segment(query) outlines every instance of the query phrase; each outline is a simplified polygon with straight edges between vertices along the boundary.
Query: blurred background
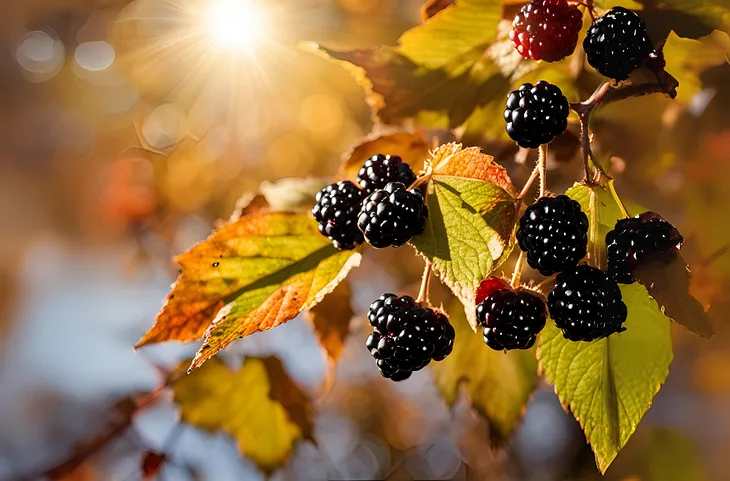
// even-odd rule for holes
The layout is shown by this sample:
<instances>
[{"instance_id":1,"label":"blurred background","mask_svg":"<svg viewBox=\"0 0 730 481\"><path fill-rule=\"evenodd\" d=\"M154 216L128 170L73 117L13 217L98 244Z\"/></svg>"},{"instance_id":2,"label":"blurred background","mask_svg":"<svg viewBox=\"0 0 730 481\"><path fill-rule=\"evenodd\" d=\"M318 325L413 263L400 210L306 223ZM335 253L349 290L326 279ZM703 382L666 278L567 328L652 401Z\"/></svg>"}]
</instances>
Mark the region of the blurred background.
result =
<instances>
[{"instance_id":1,"label":"blurred background","mask_svg":"<svg viewBox=\"0 0 730 481\"><path fill-rule=\"evenodd\" d=\"M167 370L194 353L198 345L165 344L134 351L132 347L151 324L178 270L170 258L208 235L216 221L228 218L242 193L277 188L272 182L288 177L312 177L315 187L337 172L341 155L374 127L362 90L341 67L286 45L309 39L340 50L394 44L403 31L421 22L420 0L308 0L271 2L265 18L244 24L210 9L211 0L0 0L0 249L0 480L43 479L39 474L70 456L76 444L103 430L116 402L133 393L154 390ZM673 73L681 80L685 68L695 80L690 94L674 102L659 96L632 99L606 107L595 115L596 149L608 162L628 203L658 210L686 235L685 257L694 266L692 291L712 313L716 336L707 342L674 325L675 357L669 377L639 429L606 476L618 480L730 480L730 337L724 320L730 264L730 223L726 222L730 201L730 64L684 60ZM423 265L389 250L370 253L352 277L354 319L331 393L316 402L315 445L299 442L286 466L272 476L276 480L387 479L591 480L600 478L579 425L562 410L550 386L540 384L513 439L501 449L490 448L487 425L461 400L451 411L442 403L428 369L397 385L381 380L363 344L367 333L363 315L370 301L386 290L415 293ZM169 395L135 419L132 427L64 480L141 480L143 454L150 450L166 453L159 480L264 480L251 461L241 457L233 439L180 425ZM235 365L246 355L274 354L281 358L293 379L316 400L326 377L326 361L309 324L296 319L279 328L238 342L220 356ZM582 175L575 126L552 146L549 169L552 190L561 191ZM474 139L507 168L518 186L528 177L532 160L503 139ZM234 48L241 38L258 40L255 47ZM450 141L453 134L428 130L427 135Z\"/></svg>"}]
</instances>

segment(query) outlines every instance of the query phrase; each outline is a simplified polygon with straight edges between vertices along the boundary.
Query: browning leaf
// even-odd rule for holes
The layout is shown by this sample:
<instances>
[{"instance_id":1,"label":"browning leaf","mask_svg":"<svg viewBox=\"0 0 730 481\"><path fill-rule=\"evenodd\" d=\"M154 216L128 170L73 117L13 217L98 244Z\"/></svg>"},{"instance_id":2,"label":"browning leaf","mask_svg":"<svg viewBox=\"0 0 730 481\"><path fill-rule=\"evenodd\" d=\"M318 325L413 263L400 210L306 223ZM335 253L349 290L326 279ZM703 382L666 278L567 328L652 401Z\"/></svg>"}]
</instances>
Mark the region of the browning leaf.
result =
<instances>
[{"instance_id":1,"label":"browning leaf","mask_svg":"<svg viewBox=\"0 0 730 481\"><path fill-rule=\"evenodd\" d=\"M241 368L234 372L219 359L213 359L200 369L181 379L173 385L174 402L179 405L182 419L193 426L212 432L223 431L235 438L242 454L250 458L263 470L269 474L286 461L295 442L302 439L312 439L312 408L309 398L288 376L280 360L274 357L249 357L244 360Z\"/></svg>"},{"instance_id":2,"label":"browning leaf","mask_svg":"<svg viewBox=\"0 0 730 481\"><path fill-rule=\"evenodd\" d=\"M245 216L213 233L210 237L176 258L181 268L181 272L152 328L140 341L138 346L170 340L189 341L199 339L207 331L208 339L197 355L193 367L197 367L218 351L237 339L261 330L272 328L291 319L304 309L314 306L344 278L352 267L358 266L361 258L360 250L338 252L317 230L316 223L307 214L279 212L261 212Z\"/></svg>"},{"instance_id":3,"label":"browning leaf","mask_svg":"<svg viewBox=\"0 0 730 481\"><path fill-rule=\"evenodd\" d=\"M451 143L440 146L432 155L433 175L446 175L476 179L490 182L497 185L514 197L518 196L517 192L506 170L502 166L495 162L492 156L482 153L480 148L474 147L462 148L462 144Z\"/></svg>"},{"instance_id":4,"label":"browning leaf","mask_svg":"<svg viewBox=\"0 0 730 481\"><path fill-rule=\"evenodd\" d=\"M350 321L354 315L351 305L352 294L349 284L345 280L339 286L320 303L307 312L307 317L312 324L320 344L325 351L331 363L336 363L343 351L345 339L349 333L349 327Z\"/></svg>"},{"instance_id":5,"label":"browning leaf","mask_svg":"<svg viewBox=\"0 0 730 481\"><path fill-rule=\"evenodd\" d=\"M427 0L421 8L421 15L423 20L427 20L446 8L454 4L455 0Z\"/></svg>"}]
</instances>

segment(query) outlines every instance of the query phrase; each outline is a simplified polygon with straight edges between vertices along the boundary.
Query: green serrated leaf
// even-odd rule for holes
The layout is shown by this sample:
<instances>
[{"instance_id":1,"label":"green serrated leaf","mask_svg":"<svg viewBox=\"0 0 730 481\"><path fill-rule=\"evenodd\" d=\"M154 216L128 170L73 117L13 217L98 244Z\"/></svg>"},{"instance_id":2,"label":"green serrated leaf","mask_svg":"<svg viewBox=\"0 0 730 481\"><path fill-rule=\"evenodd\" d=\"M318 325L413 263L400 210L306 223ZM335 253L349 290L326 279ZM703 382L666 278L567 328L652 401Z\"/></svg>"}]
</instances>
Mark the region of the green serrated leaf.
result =
<instances>
[{"instance_id":1,"label":"green serrated leaf","mask_svg":"<svg viewBox=\"0 0 730 481\"><path fill-rule=\"evenodd\" d=\"M406 32L400 37L398 51L420 65L432 69L444 66L457 57L470 51L476 47L488 44L495 36L497 32L497 26L502 16L502 0L459 0L452 6L448 7L421 25L415 27Z\"/></svg>"},{"instance_id":2,"label":"green serrated leaf","mask_svg":"<svg viewBox=\"0 0 730 481\"><path fill-rule=\"evenodd\" d=\"M499 445L508 440L522 416L523 411L537 383L537 364L534 349L499 352L485 347L481 334L472 332L465 319L463 307L459 302L455 301L449 305L448 311L458 339L450 356L444 361L432 364L435 382L446 403L451 407L458 399L460 386L464 385L468 400L473 408L486 419L490 428L490 438L495 445Z\"/></svg>"},{"instance_id":3,"label":"green serrated leaf","mask_svg":"<svg viewBox=\"0 0 730 481\"><path fill-rule=\"evenodd\" d=\"M600 470L605 471L628 440L651 405L654 397L666 379L673 356L670 332L670 322L642 285L634 284L621 287L623 299L628 309L628 317L625 323L626 331L591 343L567 341L553 322L549 322L539 337L537 355L541 370L553 385L564 407L572 413L581 425L592 447Z\"/></svg>"},{"instance_id":4,"label":"green serrated leaf","mask_svg":"<svg viewBox=\"0 0 730 481\"><path fill-rule=\"evenodd\" d=\"M431 260L435 272L451 289L467 309L467 319L475 326L474 308L475 302L475 291L480 281L488 277L505 252L515 222L516 200L502 188L493 183L481 180L445 175L433 175L428 196L429 218L424 233L413 239L412 243L419 252Z\"/></svg>"}]
</instances>

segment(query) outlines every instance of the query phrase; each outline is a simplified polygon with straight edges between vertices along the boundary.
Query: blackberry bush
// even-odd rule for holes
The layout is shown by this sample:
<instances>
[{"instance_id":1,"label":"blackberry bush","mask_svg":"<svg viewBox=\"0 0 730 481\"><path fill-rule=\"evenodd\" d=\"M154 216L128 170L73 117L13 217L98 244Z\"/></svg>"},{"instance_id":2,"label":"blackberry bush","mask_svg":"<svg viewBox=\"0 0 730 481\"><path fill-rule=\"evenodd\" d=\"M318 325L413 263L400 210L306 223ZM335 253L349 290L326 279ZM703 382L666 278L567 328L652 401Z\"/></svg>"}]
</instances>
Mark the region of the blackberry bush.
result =
<instances>
[{"instance_id":1,"label":"blackberry bush","mask_svg":"<svg viewBox=\"0 0 730 481\"><path fill-rule=\"evenodd\" d=\"M390 246L397 247L403 245L413 237L422 233L425 228L425 223L428 216L428 210L421 192L416 189L407 190L405 185L399 182L391 182L384 189L376 191L367 197L363 203L357 221L359 227L368 243L377 248L382 248Z\"/></svg>"},{"instance_id":2,"label":"blackberry bush","mask_svg":"<svg viewBox=\"0 0 730 481\"><path fill-rule=\"evenodd\" d=\"M488 295L476 308L477 321L483 328L484 342L491 348L495 350L528 349L534 345L537 334L544 328L546 320L546 308L544 299L537 293L526 289L518 289L514 291L510 288L503 288L495 291Z\"/></svg>"},{"instance_id":3,"label":"blackberry bush","mask_svg":"<svg viewBox=\"0 0 730 481\"><path fill-rule=\"evenodd\" d=\"M588 31L583 43L583 47L587 55L588 63L602 75L619 81L627 79L631 73L636 69L655 51L649 38L643 21L636 13L623 7L617 6L595 21Z\"/></svg>"},{"instance_id":4,"label":"blackberry bush","mask_svg":"<svg viewBox=\"0 0 730 481\"><path fill-rule=\"evenodd\" d=\"M569 5L567 0L534 0L522 8L520 12L515 16L509 36L515 48L523 57L550 62L558 61L572 54L578 41L578 36L582 26L582 14L578 7Z\"/></svg>"},{"instance_id":5,"label":"blackberry bush","mask_svg":"<svg viewBox=\"0 0 730 481\"><path fill-rule=\"evenodd\" d=\"M548 295L548 306L550 315L557 327L561 329L565 338L572 341L590 341L608 336L626 330L623 326L627 316L627 308L622 299L622 295L618 285L606 272L588 265L581 265L557 274L555 287Z\"/></svg>"},{"instance_id":6,"label":"blackberry bush","mask_svg":"<svg viewBox=\"0 0 730 481\"><path fill-rule=\"evenodd\" d=\"M537 148L542 144L547 144L566 130L569 111L569 103L558 86L540 80L536 85L525 83L519 89L509 93L504 114L507 133L521 148Z\"/></svg>"},{"instance_id":7,"label":"blackberry bush","mask_svg":"<svg viewBox=\"0 0 730 481\"><path fill-rule=\"evenodd\" d=\"M363 236L357 226L357 216L364 198L364 192L353 183L349 181L341 181L327 186L316 195L316 203L312 210L312 215L318 223L319 232L330 239L336 248L342 250L351 250L363 242Z\"/></svg>"},{"instance_id":8,"label":"blackberry bush","mask_svg":"<svg viewBox=\"0 0 730 481\"><path fill-rule=\"evenodd\" d=\"M644 261L661 256L672 256L678 252L684 240L680 232L670 223L654 212L646 212L633 218L622 219L617 222L614 229L606 235L608 266L608 272L617 283L630 284L636 281L631 272Z\"/></svg>"},{"instance_id":9,"label":"blackberry bush","mask_svg":"<svg viewBox=\"0 0 730 481\"><path fill-rule=\"evenodd\" d=\"M588 218L581 210L580 204L565 195L560 195L556 197L542 197L534 204L529 206L520 220L516 236L520 249L526 252L529 265L544 275L550 275L575 266L586 254L588 235Z\"/></svg>"},{"instance_id":10,"label":"blackberry bush","mask_svg":"<svg viewBox=\"0 0 730 481\"><path fill-rule=\"evenodd\" d=\"M360 170L357 177L357 182L369 195L377 190L385 188L388 183L393 182L399 182L409 187L417 179L416 175L408 164L403 162L399 156L394 156L378 154L369 158L364 164Z\"/></svg>"},{"instance_id":11,"label":"blackberry bush","mask_svg":"<svg viewBox=\"0 0 730 481\"><path fill-rule=\"evenodd\" d=\"M374 329L366 341L366 347L374 358L382 376L397 381L407 379L413 372L425 368L432 360L440 361L446 358L452 351L455 336L455 332L444 313L428 308L420 307L412 297L407 296L399 297L395 294L385 293L371 304L367 316L370 324Z\"/></svg>"}]
</instances>

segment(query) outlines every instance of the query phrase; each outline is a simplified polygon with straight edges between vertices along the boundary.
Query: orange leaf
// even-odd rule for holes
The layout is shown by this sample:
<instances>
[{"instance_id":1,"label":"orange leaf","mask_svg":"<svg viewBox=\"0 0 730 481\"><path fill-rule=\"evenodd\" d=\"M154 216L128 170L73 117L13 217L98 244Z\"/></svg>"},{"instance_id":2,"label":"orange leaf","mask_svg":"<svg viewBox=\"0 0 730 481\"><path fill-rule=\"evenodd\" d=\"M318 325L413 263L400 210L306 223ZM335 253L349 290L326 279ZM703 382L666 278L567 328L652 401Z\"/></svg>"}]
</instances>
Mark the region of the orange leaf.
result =
<instances>
[{"instance_id":1,"label":"orange leaf","mask_svg":"<svg viewBox=\"0 0 730 481\"><path fill-rule=\"evenodd\" d=\"M336 362L342 353L345 340L349 332L350 321L354 315L351 305L352 293L348 282L343 282L329 295L320 304L309 310L307 316L312 324L319 341L331 362Z\"/></svg>"},{"instance_id":2,"label":"orange leaf","mask_svg":"<svg viewBox=\"0 0 730 481\"><path fill-rule=\"evenodd\" d=\"M462 148L461 144L449 143L441 146L432 155L433 174L438 175L448 175L475 179L490 182L499 186L513 196L518 195L506 170L502 166L495 162L492 156L482 153L480 148L474 147Z\"/></svg>"},{"instance_id":3,"label":"orange leaf","mask_svg":"<svg viewBox=\"0 0 730 481\"><path fill-rule=\"evenodd\" d=\"M417 173L423 169L424 162L428 156L429 148L427 141L421 134L402 131L393 131L388 133L378 132L372 133L365 137L356 145L343 155L338 177L354 181L359 170L367 159L375 154L395 155L399 156Z\"/></svg>"}]
</instances>

